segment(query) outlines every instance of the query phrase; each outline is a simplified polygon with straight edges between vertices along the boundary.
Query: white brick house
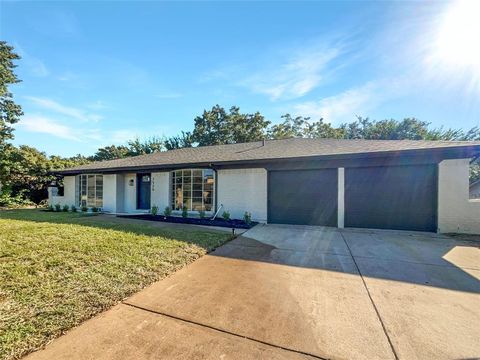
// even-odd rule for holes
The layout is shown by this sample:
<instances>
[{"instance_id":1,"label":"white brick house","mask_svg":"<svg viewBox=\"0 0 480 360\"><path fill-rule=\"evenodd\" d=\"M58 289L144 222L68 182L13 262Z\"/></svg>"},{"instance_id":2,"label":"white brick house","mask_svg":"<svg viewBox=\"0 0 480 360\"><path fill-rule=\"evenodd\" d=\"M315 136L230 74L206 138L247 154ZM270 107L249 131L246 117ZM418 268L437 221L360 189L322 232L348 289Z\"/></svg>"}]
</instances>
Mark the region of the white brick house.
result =
<instances>
[{"instance_id":1,"label":"white brick house","mask_svg":"<svg viewBox=\"0 0 480 360\"><path fill-rule=\"evenodd\" d=\"M470 158L480 155L480 142L471 142L305 139L287 139L181 149L134 157L89 164L56 172L64 177L64 196L60 197L50 191L49 202L53 204L99 207L105 212L118 213L148 212L155 204L161 211L168 206L177 214L185 207L192 215L203 209L209 215L221 208L230 212L233 218L241 218L245 212L250 212L253 219L262 222L318 225L342 227L357 227L449 232L480 233L480 202L468 199L468 172Z\"/></svg>"}]
</instances>

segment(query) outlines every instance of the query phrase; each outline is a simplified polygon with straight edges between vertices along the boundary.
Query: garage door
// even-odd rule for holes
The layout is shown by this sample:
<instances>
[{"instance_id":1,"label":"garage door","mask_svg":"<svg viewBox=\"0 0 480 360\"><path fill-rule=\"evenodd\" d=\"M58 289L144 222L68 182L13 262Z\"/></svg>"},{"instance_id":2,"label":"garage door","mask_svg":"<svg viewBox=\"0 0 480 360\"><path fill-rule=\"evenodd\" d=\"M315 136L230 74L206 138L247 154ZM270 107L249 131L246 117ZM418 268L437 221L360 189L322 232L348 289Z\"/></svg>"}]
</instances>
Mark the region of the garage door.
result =
<instances>
[{"instance_id":1,"label":"garage door","mask_svg":"<svg viewBox=\"0 0 480 360\"><path fill-rule=\"evenodd\" d=\"M337 226L337 190L338 186L337 175L337 169L318 170L270 171L268 183L268 222L273 223Z\"/></svg>"},{"instance_id":2,"label":"garage door","mask_svg":"<svg viewBox=\"0 0 480 360\"><path fill-rule=\"evenodd\" d=\"M345 168L345 226L354 227L427 231L436 231L437 177L436 165L418 165L413 166L374 167L356 168Z\"/></svg>"}]
</instances>

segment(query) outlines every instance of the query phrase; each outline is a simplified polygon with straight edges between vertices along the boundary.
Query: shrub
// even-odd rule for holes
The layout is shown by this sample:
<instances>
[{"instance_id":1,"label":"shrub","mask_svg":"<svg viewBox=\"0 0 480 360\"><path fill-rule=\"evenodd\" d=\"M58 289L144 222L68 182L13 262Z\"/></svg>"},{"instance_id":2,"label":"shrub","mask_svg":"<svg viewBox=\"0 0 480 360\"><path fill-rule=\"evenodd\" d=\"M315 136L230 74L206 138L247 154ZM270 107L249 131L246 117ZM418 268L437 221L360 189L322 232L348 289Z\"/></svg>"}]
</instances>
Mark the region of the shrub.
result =
<instances>
[{"instance_id":1,"label":"shrub","mask_svg":"<svg viewBox=\"0 0 480 360\"><path fill-rule=\"evenodd\" d=\"M171 208L167 206L164 210L164 216L166 216L166 217L170 216L172 212Z\"/></svg>"},{"instance_id":2,"label":"shrub","mask_svg":"<svg viewBox=\"0 0 480 360\"><path fill-rule=\"evenodd\" d=\"M187 218L188 216L188 210L184 205L182 208L182 216L183 218Z\"/></svg>"},{"instance_id":3,"label":"shrub","mask_svg":"<svg viewBox=\"0 0 480 360\"><path fill-rule=\"evenodd\" d=\"M55 204L55 211L59 212L60 210L61 212L61 205L59 204Z\"/></svg>"},{"instance_id":4,"label":"shrub","mask_svg":"<svg viewBox=\"0 0 480 360\"><path fill-rule=\"evenodd\" d=\"M222 218L227 221L230 220L230 212L226 210L222 213Z\"/></svg>"},{"instance_id":5,"label":"shrub","mask_svg":"<svg viewBox=\"0 0 480 360\"><path fill-rule=\"evenodd\" d=\"M158 214L158 206L154 205L154 207L153 205L151 209L151 213L154 217L155 216Z\"/></svg>"},{"instance_id":6,"label":"shrub","mask_svg":"<svg viewBox=\"0 0 480 360\"><path fill-rule=\"evenodd\" d=\"M64 213L65 212L68 212L69 210L69 206L68 205L64 205L62 209Z\"/></svg>"},{"instance_id":7,"label":"shrub","mask_svg":"<svg viewBox=\"0 0 480 360\"><path fill-rule=\"evenodd\" d=\"M88 210L89 209L85 206L82 206L81 209L82 212L87 212Z\"/></svg>"},{"instance_id":8,"label":"shrub","mask_svg":"<svg viewBox=\"0 0 480 360\"><path fill-rule=\"evenodd\" d=\"M53 213L54 209L54 206L51 204L47 206L47 210L50 211L52 211Z\"/></svg>"},{"instance_id":9,"label":"shrub","mask_svg":"<svg viewBox=\"0 0 480 360\"><path fill-rule=\"evenodd\" d=\"M25 199L22 192L16 195L12 195L9 189L5 187L0 194L0 207L15 208L17 208L25 206L30 206L34 204L34 203L29 200Z\"/></svg>"},{"instance_id":10,"label":"shrub","mask_svg":"<svg viewBox=\"0 0 480 360\"><path fill-rule=\"evenodd\" d=\"M77 212L77 209L75 205L72 205L71 208L72 213L73 212Z\"/></svg>"},{"instance_id":11,"label":"shrub","mask_svg":"<svg viewBox=\"0 0 480 360\"><path fill-rule=\"evenodd\" d=\"M200 219L204 219L206 216L206 214L204 210L200 210L198 211Z\"/></svg>"},{"instance_id":12,"label":"shrub","mask_svg":"<svg viewBox=\"0 0 480 360\"><path fill-rule=\"evenodd\" d=\"M251 217L251 213L247 212L245 212L243 218L244 222L248 225L250 225L252 221Z\"/></svg>"},{"instance_id":13,"label":"shrub","mask_svg":"<svg viewBox=\"0 0 480 360\"><path fill-rule=\"evenodd\" d=\"M91 207L93 208L91 209L93 213L95 213L99 212L99 208L94 206L95 207Z\"/></svg>"}]
</instances>

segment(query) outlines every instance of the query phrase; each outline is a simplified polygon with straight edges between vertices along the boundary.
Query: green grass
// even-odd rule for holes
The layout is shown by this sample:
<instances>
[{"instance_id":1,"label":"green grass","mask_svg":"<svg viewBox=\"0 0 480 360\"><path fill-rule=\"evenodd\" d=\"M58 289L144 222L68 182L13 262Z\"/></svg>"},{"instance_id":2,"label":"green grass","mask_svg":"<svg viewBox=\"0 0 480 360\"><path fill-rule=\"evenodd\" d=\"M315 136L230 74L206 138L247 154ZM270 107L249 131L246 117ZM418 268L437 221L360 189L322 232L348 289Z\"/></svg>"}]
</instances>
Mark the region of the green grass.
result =
<instances>
[{"instance_id":1,"label":"green grass","mask_svg":"<svg viewBox=\"0 0 480 360\"><path fill-rule=\"evenodd\" d=\"M112 217L87 215L79 213L53 213L36 210L9 210L0 212L0 359L16 359L40 347L74 326L108 308L151 283L168 275L229 240L230 234L182 226L160 226L155 223L133 221Z\"/></svg>"}]
</instances>

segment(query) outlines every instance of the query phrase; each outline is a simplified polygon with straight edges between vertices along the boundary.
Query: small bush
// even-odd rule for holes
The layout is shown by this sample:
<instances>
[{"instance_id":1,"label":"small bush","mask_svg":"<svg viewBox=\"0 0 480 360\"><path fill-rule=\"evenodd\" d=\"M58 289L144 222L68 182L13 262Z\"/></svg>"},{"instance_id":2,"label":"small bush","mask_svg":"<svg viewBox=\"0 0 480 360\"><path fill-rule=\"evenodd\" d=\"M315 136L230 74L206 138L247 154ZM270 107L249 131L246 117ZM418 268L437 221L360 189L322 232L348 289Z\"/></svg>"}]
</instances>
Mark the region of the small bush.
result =
<instances>
[{"instance_id":1,"label":"small bush","mask_svg":"<svg viewBox=\"0 0 480 360\"><path fill-rule=\"evenodd\" d=\"M75 205L72 205L71 208L72 213L73 212L77 212L77 209Z\"/></svg>"},{"instance_id":2,"label":"small bush","mask_svg":"<svg viewBox=\"0 0 480 360\"><path fill-rule=\"evenodd\" d=\"M60 212L61 210L61 205L59 204L55 204L55 211Z\"/></svg>"},{"instance_id":3,"label":"small bush","mask_svg":"<svg viewBox=\"0 0 480 360\"><path fill-rule=\"evenodd\" d=\"M198 213L199 213L199 217L200 219L204 219L206 216L206 214L204 210L199 210Z\"/></svg>"},{"instance_id":4,"label":"small bush","mask_svg":"<svg viewBox=\"0 0 480 360\"><path fill-rule=\"evenodd\" d=\"M226 210L222 213L222 218L227 221L230 220L230 212Z\"/></svg>"},{"instance_id":5,"label":"small bush","mask_svg":"<svg viewBox=\"0 0 480 360\"><path fill-rule=\"evenodd\" d=\"M97 207L92 207L92 209L91 209L93 213L95 213L99 212L99 208Z\"/></svg>"},{"instance_id":6,"label":"small bush","mask_svg":"<svg viewBox=\"0 0 480 360\"><path fill-rule=\"evenodd\" d=\"M9 189L5 187L0 194L0 207L15 208L19 208L21 207L34 205L34 203L29 200L24 198L23 193L20 193L16 195L12 195Z\"/></svg>"},{"instance_id":7,"label":"small bush","mask_svg":"<svg viewBox=\"0 0 480 360\"><path fill-rule=\"evenodd\" d=\"M68 212L69 210L69 206L68 205L64 205L62 209L64 213L65 212Z\"/></svg>"},{"instance_id":8,"label":"small bush","mask_svg":"<svg viewBox=\"0 0 480 360\"><path fill-rule=\"evenodd\" d=\"M51 204L47 206L47 210L53 212L54 210L54 206Z\"/></svg>"},{"instance_id":9,"label":"small bush","mask_svg":"<svg viewBox=\"0 0 480 360\"><path fill-rule=\"evenodd\" d=\"M87 212L88 211L88 207L84 206L82 206L81 209L82 212Z\"/></svg>"},{"instance_id":10,"label":"small bush","mask_svg":"<svg viewBox=\"0 0 480 360\"><path fill-rule=\"evenodd\" d=\"M245 211L243 218L244 222L248 225L250 225L252 221L251 214L252 213L246 212Z\"/></svg>"},{"instance_id":11,"label":"small bush","mask_svg":"<svg viewBox=\"0 0 480 360\"><path fill-rule=\"evenodd\" d=\"M188 216L188 210L185 206L183 207L182 208L182 216L183 218L187 218Z\"/></svg>"},{"instance_id":12,"label":"small bush","mask_svg":"<svg viewBox=\"0 0 480 360\"><path fill-rule=\"evenodd\" d=\"M166 217L170 216L172 212L171 208L167 206L164 210L164 216L166 216Z\"/></svg>"},{"instance_id":13,"label":"small bush","mask_svg":"<svg viewBox=\"0 0 480 360\"><path fill-rule=\"evenodd\" d=\"M158 206L154 205L154 207L153 205L151 209L151 213L154 217L155 216L158 214Z\"/></svg>"}]
</instances>

